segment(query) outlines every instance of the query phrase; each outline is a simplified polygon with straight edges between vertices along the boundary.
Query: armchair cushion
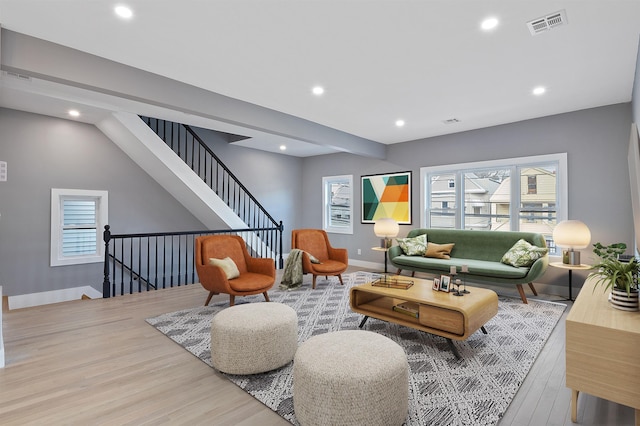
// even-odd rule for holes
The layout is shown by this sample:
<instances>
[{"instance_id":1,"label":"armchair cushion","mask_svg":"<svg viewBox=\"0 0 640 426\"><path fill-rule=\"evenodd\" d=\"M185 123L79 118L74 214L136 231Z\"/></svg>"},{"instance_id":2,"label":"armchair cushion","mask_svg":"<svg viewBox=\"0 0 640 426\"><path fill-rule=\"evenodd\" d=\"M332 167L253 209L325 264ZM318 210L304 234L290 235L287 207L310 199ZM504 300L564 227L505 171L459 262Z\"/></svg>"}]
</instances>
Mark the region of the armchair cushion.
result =
<instances>
[{"instance_id":1,"label":"armchair cushion","mask_svg":"<svg viewBox=\"0 0 640 426\"><path fill-rule=\"evenodd\" d=\"M258 273L247 272L242 274L237 278L228 281L230 288L238 294L252 294L264 291L265 287L269 288L273 285L275 281L274 277Z\"/></svg>"},{"instance_id":2,"label":"armchair cushion","mask_svg":"<svg viewBox=\"0 0 640 426\"><path fill-rule=\"evenodd\" d=\"M239 277L240 273L234 261L229 257L223 258L225 259L210 258L209 263L212 265L222 268L226 275L227 279L233 279Z\"/></svg>"}]
</instances>

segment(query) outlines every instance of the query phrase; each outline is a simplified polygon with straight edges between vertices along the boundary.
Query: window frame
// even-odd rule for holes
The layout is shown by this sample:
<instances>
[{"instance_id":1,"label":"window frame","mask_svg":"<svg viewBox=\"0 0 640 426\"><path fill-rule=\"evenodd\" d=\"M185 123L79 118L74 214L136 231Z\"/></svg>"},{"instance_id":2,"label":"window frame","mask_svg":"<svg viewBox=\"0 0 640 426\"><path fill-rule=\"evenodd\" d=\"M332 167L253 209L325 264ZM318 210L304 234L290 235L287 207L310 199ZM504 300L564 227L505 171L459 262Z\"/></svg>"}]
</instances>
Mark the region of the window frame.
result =
<instances>
[{"instance_id":1,"label":"window frame","mask_svg":"<svg viewBox=\"0 0 640 426\"><path fill-rule=\"evenodd\" d=\"M568 178L567 153L559 153L543 155L503 159L425 167L420 168L420 203L421 209L420 222L422 227L429 228L431 224L430 176L437 174L454 174L458 180L464 177L464 173L473 171L478 169L507 168L511 169L510 224L510 230L519 230L519 213L521 201L520 192L520 182L521 176L515 172L525 167L534 167L551 163L557 164L556 187L556 224L568 218ZM465 190L462 185L455 185L456 200L455 229L463 229L463 213L464 205L461 191Z\"/></svg>"},{"instance_id":2,"label":"window frame","mask_svg":"<svg viewBox=\"0 0 640 426\"><path fill-rule=\"evenodd\" d=\"M50 267L104 262L104 244L102 244L102 231L108 222L108 191L98 190L89 190L67 189L51 188L51 236ZM96 201L96 254L72 256L64 256L62 248L62 240L64 225L63 200L70 199L92 201Z\"/></svg>"},{"instance_id":3,"label":"window frame","mask_svg":"<svg viewBox=\"0 0 640 426\"><path fill-rule=\"evenodd\" d=\"M338 176L328 176L322 178L323 210L323 230L329 233L353 234L353 222L354 218L353 211L354 204L353 189L353 175L340 175ZM349 218L348 223L344 226L332 226L330 213L331 207L331 186L337 183L340 184L342 183L348 185L348 196L350 201L348 210L349 214Z\"/></svg>"}]
</instances>

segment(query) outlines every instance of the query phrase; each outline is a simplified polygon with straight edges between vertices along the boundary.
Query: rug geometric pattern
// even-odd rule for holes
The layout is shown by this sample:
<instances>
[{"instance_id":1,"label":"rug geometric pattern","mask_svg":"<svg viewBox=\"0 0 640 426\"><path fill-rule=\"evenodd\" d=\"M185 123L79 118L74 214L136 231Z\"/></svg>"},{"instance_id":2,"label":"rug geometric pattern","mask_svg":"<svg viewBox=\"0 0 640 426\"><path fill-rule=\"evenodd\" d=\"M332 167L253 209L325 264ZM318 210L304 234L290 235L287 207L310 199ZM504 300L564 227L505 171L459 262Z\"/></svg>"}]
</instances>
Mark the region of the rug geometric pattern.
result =
<instances>
[{"instance_id":1,"label":"rug geometric pattern","mask_svg":"<svg viewBox=\"0 0 640 426\"><path fill-rule=\"evenodd\" d=\"M462 359L456 359L444 338L371 318L363 328L389 337L403 347L410 365L409 392L409 410L405 425L495 425L503 415L566 307L562 304L532 300L526 305L519 299L500 297L498 314L485 325L488 335L478 331L463 342L454 341ZM349 288L370 281L376 276L365 272L343 275L345 285L341 286L335 276L323 281L319 276L317 289L312 291L308 283L293 291L279 290L276 285L270 292L270 300L290 305L299 315L299 344L314 335L338 330L357 329L363 316L351 311L349 305ZM210 340L210 325L212 317L227 306L229 302L222 302L206 307L199 307L161 315L146 321L211 367ZM297 425L293 408L292 362L283 367L270 372L248 376L226 375L230 380L293 424ZM257 303L265 301L261 295L238 298L238 303Z\"/></svg>"}]
</instances>

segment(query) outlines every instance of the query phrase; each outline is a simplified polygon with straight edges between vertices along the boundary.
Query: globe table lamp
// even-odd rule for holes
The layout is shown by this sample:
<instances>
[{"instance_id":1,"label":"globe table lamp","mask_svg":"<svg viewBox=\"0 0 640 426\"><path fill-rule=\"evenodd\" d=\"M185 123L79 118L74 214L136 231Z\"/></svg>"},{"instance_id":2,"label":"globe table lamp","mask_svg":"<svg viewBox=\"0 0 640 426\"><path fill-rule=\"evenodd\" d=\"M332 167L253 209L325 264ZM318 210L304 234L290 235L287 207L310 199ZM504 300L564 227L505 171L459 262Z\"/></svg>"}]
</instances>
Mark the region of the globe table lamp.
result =
<instances>
[{"instance_id":1,"label":"globe table lamp","mask_svg":"<svg viewBox=\"0 0 640 426\"><path fill-rule=\"evenodd\" d=\"M376 221L374 227L374 232L377 237L382 237L381 244L381 248L390 248L392 241L390 239L397 236L399 232L399 226L397 222L393 219L389 218L383 218Z\"/></svg>"},{"instance_id":2,"label":"globe table lamp","mask_svg":"<svg viewBox=\"0 0 640 426\"><path fill-rule=\"evenodd\" d=\"M553 238L556 245L563 248L563 263L571 265L580 265L580 252L575 250L583 249L589 246L591 235L589 228L582 222L578 220L566 220L557 224L553 232Z\"/></svg>"},{"instance_id":3,"label":"globe table lamp","mask_svg":"<svg viewBox=\"0 0 640 426\"><path fill-rule=\"evenodd\" d=\"M389 218L381 218L376 221L374 227L374 231L375 235L382 238L381 240L380 247L384 249L385 255L385 277L387 273L387 250L391 247L392 243L392 238L397 236L399 232L399 226L397 222L393 219Z\"/></svg>"}]
</instances>

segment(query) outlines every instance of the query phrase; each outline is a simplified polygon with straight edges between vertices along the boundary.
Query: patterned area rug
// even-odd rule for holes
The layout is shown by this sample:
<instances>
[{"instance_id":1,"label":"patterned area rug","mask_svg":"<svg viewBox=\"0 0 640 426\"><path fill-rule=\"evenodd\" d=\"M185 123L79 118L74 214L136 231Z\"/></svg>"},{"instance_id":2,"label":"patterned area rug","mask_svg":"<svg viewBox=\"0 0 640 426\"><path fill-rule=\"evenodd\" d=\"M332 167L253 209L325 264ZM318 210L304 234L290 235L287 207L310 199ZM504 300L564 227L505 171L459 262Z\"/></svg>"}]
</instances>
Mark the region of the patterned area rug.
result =
<instances>
[{"instance_id":1,"label":"patterned area rug","mask_svg":"<svg viewBox=\"0 0 640 426\"><path fill-rule=\"evenodd\" d=\"M367 322L364 329L377 332L390 338L402 346L406 352L411 370L409 410L405 425L495 425L503 415L566 307L562 304L529 300L529 304L523 304L521 300L500 297L498 314L486 324L487 336L478 331L463 342L454 342L462 356L461 360L456 359L444 338L371 318ZM299 343L314 335L333 331L358 328L362 315L351 312L349 305L349 287L373 280L377 275L361 272L343 276L345 285L341 286L335 276L324 282L319 276L316 291L306 281L301 288L291 291L279 291L276 284L270 294L270 300L288 305L296 309L299 319ZM164 314L146 321L211 367L210 340L210 323L213 316L227 306L228 302ZM292 362L286 366L267 373L246 376L226 375L230 380L294 425L298 425L294 415L292 395ZM239 303L255 303L264 301L262 295L237 298Z\"/></svg>"}]
</instances>

